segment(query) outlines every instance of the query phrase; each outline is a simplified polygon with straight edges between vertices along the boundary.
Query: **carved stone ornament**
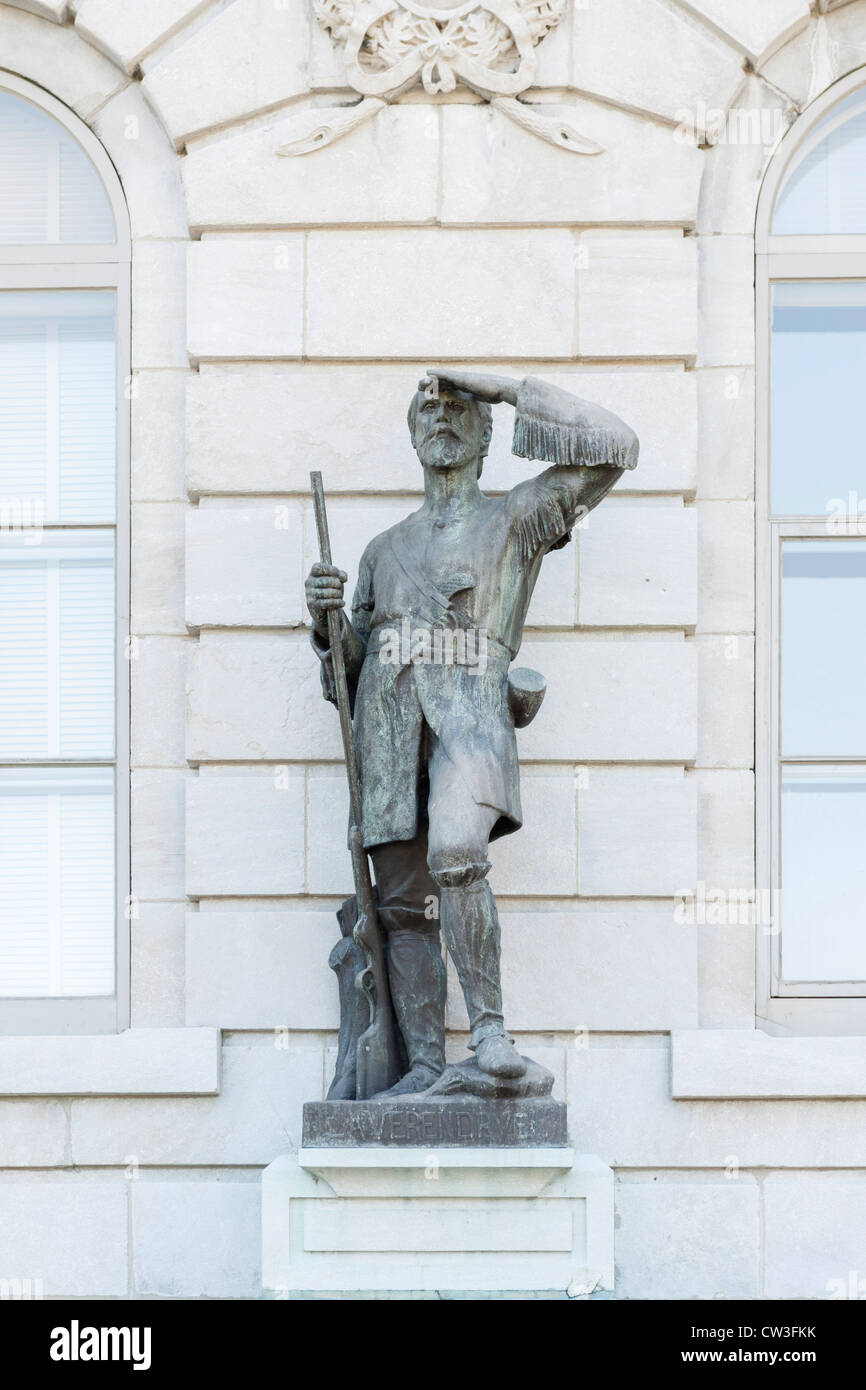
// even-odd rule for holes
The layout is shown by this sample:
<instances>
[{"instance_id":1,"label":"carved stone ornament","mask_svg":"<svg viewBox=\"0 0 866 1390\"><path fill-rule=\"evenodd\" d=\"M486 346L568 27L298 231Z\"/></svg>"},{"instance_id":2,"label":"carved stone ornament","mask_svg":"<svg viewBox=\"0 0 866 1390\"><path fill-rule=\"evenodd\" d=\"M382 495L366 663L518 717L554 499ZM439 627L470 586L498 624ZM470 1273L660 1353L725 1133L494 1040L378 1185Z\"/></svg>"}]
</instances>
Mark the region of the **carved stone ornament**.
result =
<instances>
[{"instance_id":1,"label":"carved stone ornament","mask_svg":"<svg viewBox=\"0 0 866 1390\"><path fill-rule=\"evenodd\" d=\"M559 23L568 0L311 0L316 17L342 51L348 81L363 99L354 105L306 110L285 125L291 138L276 151L280 155L302 155L328 145L382 110L388 103L419 83L429 95L448 94L462 83L526 129L559 147L581 154L601 154L601 147L582 136L567 120L516 100L534 81L536 69L535 46Z\"/></svg>"}]
</instances>

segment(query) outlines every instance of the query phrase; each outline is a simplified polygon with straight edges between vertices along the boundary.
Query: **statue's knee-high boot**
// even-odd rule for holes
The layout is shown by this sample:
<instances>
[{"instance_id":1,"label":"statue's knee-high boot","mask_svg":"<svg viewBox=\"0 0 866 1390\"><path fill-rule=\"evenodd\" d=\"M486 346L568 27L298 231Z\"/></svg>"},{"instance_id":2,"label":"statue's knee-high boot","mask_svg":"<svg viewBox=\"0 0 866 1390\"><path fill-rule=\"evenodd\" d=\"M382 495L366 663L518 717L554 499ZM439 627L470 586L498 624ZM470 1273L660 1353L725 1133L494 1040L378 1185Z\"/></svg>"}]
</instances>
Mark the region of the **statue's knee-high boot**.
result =
<instances>
[{"instance_id":1,"label":"statue's knee-high boot","mask_svg":"<svg viewBox=\"0 0 866 1390\"><path fill-rule=\"evenodd\" d=\"M389 843L372 849L379 901L379 919L386 936L389 985L397 1025L405 1047L409 1070L388 1094L401 1095L428 1087L441 1075L445 1065L445 1026L446 978L438 925L426 909L436 890L427 866L426 837L423 831L415 841Z\"/></svg>"},{"instance_id":2,"label":"statue's knee-high boot","mask_svg":"<svg viewBox=\"0 0 866 1390\"><path fill-rule=\"evenodd\" d=\"M397 928L388 932L388 969L390 990L397 1022L405 1045L411 1075L428 1086L442 1073L445 1063L445 1033L446 973L442 958L438 930Z\"/></svg>"},{"instance_id":3,"label":"statue's knee-high boot","mask_svg":"<svg viewBox=\"0 0 866 1390\"><path fill-rule=\"evenodd\" d=\"M485 878L458 886L450 886L459 871L446 871L434 876L440 884L440 924L447 948L455 966L466 1003L471 1031L469 1047L474 1050L484 1037L504 1033L500 971L500 924L491 888Z\"/></svg>"}]
</instances>

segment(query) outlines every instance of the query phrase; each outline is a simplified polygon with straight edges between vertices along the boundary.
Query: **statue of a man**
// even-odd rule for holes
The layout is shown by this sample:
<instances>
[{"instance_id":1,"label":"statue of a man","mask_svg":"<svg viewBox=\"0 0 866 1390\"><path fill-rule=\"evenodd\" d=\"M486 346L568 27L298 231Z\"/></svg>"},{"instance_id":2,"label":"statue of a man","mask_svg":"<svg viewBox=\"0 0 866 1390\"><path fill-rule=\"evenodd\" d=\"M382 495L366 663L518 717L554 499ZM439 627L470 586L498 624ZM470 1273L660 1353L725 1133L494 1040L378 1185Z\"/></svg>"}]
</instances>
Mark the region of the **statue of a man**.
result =
<instances>
[{"instance_id":1,"label":"statue of a man","mask_svg":"<svg viewBox=\"0 0 866 1390\"><path fill-rule=\"evenodd\" d=\"M488 841L521 828L514 700L509 689L509 667L520 646L527 609L544 555L568 542L574 523L604 498L624 470L636 467L639 443L633 431L611 412L532 377L521 380L444 368L430 371L411 401L407 423L423 470L425 499L419 509L372 540L363 554L350 618L342 617L343 650L354 703L354 736L362 788L363 840L373 862L394 1010L408 1060L408 1071L387 1095L417 1093L429 1087L443 1071L446 980L439 939L440 925L465 998L471 1029L469 1045L482 1072L495 1077L520 1078L526 1066L504 1024L500 979L500 926L488 879ZM492 405L504 401L516 407L513 453L552 465L499 497L486 496L478 483L492 434ZM306 592L326 698L334 699L327 626L328 609L343 608L344 572L316 563L308 576Z\"/></svg>"}]
</instances>

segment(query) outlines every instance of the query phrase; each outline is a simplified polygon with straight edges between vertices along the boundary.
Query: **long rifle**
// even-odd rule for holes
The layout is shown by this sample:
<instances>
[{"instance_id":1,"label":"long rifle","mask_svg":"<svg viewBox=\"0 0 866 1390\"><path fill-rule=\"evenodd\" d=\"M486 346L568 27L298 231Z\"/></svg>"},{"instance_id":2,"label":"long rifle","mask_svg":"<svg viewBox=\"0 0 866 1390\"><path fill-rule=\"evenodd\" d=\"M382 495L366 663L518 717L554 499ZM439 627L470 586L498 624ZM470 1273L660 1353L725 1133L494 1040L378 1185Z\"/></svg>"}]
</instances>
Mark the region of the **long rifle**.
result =
<instances>
[{"instance_id":1,"label":"long rifle","mask_svg":"<svg viewBox=\"0 0 866 1390\"><path fill-rule=\"evenodd\" d=\"M353 933L366 958L366 967L356 976L356 987L366 996L370 1011L370 1023L357 1042L357 1099L364 1099L390 1088L400 1075L393 1015L387 979L381 933L367 855L362 838L361 790L353 738L352 719L342 641L342 612L337 608L327 612L329 641L350 795L351 821L349 832L349 844L358 909L358 919ZM332 563L325 501L321 472L315 471L310 475L321 562L329 567Z\"/></svg>"}]
</instances>

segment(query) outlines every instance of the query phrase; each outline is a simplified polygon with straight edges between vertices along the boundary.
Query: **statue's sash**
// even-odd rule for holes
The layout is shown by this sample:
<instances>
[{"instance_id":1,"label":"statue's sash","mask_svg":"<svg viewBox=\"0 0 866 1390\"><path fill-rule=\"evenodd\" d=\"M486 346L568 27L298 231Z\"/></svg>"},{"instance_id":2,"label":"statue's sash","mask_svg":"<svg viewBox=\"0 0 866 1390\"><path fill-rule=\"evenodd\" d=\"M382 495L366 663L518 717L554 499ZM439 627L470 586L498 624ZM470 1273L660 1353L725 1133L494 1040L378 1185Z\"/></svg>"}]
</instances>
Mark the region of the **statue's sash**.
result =
<instances>
[{"instance_id":1,"label":"statue's sash","mask_svg":"<svg viewBox=\"0 0 866 1390\"><path fill-rule=\"evenodd\" d=\"M401 531L397 529L390 532L388 538L392 553L399 567L415 588L442 613L434 616L441 619L442 614L450 618L452 611L450 599L436 587L423 570L414 556Z\"/></svg>"}]
</instances>

